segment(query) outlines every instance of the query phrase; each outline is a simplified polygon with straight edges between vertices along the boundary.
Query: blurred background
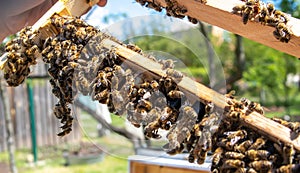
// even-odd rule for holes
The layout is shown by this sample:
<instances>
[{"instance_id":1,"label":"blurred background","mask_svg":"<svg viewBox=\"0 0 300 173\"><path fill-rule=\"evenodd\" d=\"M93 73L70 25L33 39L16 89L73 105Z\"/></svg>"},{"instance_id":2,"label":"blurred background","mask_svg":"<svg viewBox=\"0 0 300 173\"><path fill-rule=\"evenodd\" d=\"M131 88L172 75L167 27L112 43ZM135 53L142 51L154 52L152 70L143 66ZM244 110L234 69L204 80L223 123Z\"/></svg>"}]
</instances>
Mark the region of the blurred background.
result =
<instances>
[{"instance_id":1,"label":"blurred background","mask_svg":"<svg viewBox=\"0 0 300 173\"><path fill-rule=\"evenodd\" d=\"M127 43L137 44L145 52L153 55L160 59L170 58L176 60L175 67L202 84L213 88L219 92L224 93L235 90L237 98L246 97L264 106L267 117L280 117L288 120L299 121L300 115L300 64L298 58L291 56L216 27L200 22L196 25L189 23L186 19L182 20L167 17L164 12L158 13L142 6L132 0L108 0L108 4L104 8L94 7L83 17L88 23L110 34ZM23 173L60 172L70 173L77 172L110 172L119 173L128 172L128 156L135 154L139 148L152 148L160 149L168 141L164 139L158 140L145 140L142 131L127 123L125 117L110 115L105 106L94 103L88 98L80 96L78 100L74 105L74 116L76 120L71 134L62 138L56 136L60 125L52 113L52 108L56 101L51 92L47 77L46 67L42 64L36 66L30 78L21 86L14 88L2 87L11 106L10 110L13 134L7 134L8 123L3 112L4 99L0 99L0 172L9 172L9 158L14 154L18 171ZM279 0L271 2L279 9L297 18L300 18L300 2L296 0ZM15 152L9 152L10 138L14 140ZM4 43L0 46L3 52Z\"/></svg>"}]
</instances>

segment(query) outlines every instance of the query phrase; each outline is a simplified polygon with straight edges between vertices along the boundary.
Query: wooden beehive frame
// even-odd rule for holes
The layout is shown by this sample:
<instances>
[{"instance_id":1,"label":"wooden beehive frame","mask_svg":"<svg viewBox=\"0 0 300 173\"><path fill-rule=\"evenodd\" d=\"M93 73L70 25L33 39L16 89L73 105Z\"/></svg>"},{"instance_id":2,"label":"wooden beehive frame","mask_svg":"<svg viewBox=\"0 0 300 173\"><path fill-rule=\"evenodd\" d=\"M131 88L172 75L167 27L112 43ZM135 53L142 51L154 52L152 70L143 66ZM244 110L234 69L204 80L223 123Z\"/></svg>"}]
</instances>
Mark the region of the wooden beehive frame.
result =
<instances>
[{"instance_id":1,"label":"wooden beehive frame","mask_svg":"<svg viewBox=\"0 0 300 173\"><path fill-rule=\"evenodd\" d=\"M253 22L249 22L245 27L241 21L241 17L232 14L231 10L233 7L242 2L237 0L228 0L225 2L222 0L208 0L207 4L205 5L194 0L176 0L181 4L187 7L189 15L195 18L223 28L227 30L241 35L261 43L295 56L300 56L300 49L296 49L300 43L300 34L294 29L299 25L300 27L300 21L293 18L291 18L290 25L294 35L289 43L281 43L272 36L273 28ZM292 144L296 150L300 151L300 138L292 133L290 129L267 118L256 112L252 112L249 116L242 115L240 119L244 125L251 128L259 133L268 137L275 142L280 141L284 143ZM105 38L101 44L108 49L115 49L117 54L133 68L138 68L148 72L152 75L158 77L165 76L165 72L161 70L161 64L150 60L147 58L135 52L108 38ZM224 95L218 93L201 84L194 81L191 78L185 77L178 84L179 88L187 94L197 100L212 102L219 107L224 108L226 104ZM54 27L50 25L48 20L52 15L56 13L64 15L79 15L83 13L83 8L87 9L89 6L84 7L75 5L73 0L69 8L66 3L58 2L32 27L39 30L42 37L52 36L56 32ZM164 0L157 0L163 5L165 5ZM81 9L78 13L77 8Z\"/></svg>"}]
</instances>

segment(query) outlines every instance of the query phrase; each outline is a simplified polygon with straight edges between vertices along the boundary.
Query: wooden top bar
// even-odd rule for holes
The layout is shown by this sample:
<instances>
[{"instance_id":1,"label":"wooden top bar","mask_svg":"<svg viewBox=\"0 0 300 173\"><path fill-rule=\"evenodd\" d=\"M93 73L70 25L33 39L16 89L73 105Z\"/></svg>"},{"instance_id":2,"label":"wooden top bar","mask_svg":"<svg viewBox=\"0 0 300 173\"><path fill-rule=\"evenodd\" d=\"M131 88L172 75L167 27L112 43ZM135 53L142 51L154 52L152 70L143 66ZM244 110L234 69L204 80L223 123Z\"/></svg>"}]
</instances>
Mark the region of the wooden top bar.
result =
<instances>
[{"instance_id":1,"label":"wooden top bar","mask_svg":"<svg viewBox=\"0 0 300 173\"><path fill-rule=\"evenodd\" d=\"M238 34L242 36L270 47L294 56L300 58L300 20L289 16L289 21L287 25L291 30L293 34L289 43L283 43L277 40L273 35L274 27L263 25L259 23L254 21L250 21L245 25L242 21L242 17L238 15L232 13L232 8L237 5L245 3L239 0L207 0L207 4L203 4L198 1L194 0L177 0L178 3L186 7L188 11L186 14L201 21L217 26L233 33ZM166 6L165 0L156 0L156 2L159 2L162 6Z\"/></svg>"}]
</instances>

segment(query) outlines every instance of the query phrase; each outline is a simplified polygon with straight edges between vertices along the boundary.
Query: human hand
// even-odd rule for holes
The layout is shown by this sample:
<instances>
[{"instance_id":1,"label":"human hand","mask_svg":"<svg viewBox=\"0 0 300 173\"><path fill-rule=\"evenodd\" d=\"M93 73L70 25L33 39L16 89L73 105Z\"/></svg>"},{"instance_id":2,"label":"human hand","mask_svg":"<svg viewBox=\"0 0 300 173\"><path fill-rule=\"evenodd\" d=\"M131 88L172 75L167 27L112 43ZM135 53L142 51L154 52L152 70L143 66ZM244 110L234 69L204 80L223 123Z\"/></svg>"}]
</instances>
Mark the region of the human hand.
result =
<instances>
[{"instance_id":1,"label":"human hand","mask_svg":"<svg viewBox=\"0 0 300 173\"><path fill-rule=\"evenodd\" d=\"M31 25L32 25L49 9L58 1L56 0L21 0L23 1L17 0L11 0L9 1L1 1L0 4L0 17L1 15L0 22L0 41L1 41L6 37L17 32L26 26ZM108 0L99 0L98 5L102 7L106 5L107 1Z\"/></svg>"}]
</instances>

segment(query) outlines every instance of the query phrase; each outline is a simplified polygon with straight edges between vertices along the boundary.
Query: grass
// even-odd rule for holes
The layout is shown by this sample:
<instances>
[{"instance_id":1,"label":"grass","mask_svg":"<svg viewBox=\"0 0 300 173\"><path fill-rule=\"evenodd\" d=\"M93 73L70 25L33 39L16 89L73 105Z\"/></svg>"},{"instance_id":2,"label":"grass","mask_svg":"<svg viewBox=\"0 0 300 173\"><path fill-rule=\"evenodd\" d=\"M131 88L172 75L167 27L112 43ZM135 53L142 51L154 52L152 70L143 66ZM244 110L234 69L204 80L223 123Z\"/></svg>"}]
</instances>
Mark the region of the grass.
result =
<instances>
[{"instance_id":1,"label":"grass","mask_svg":"<svg viewBox=\"0 0 300 173\"><path fill-rule=\"evenodd\" d=\"M83 136L82 141L91 143L96 145L100 148L105 151L105 156L103 161L98 163L64 166L65 162L64 158L62 156L62 151L67 148L74 148L78 147L79 143L65 144L57 146L49 147L39 147L38 152L39 161L37 165L33 167L28 164L28 158L31 152L30 149L17 150L15 154L16 160L16 164L19 173L62 173L110 173L108 172L116 173L124 173L128 172L128 163L127 159L129 155L133 155L134 151L131 143L125 138L116 134L111 133L103 137L97 137L97 127L96 129L98 123L90 116L85 113L83 113L81 117L81 121L82 129L85 135ZM112 124L116 125L120 127L124 127L124 118L116 116L112 116ZM7 152L2 152L4 153L0 153L0 162L8 163L8 156Z\"/></svg>"}]
</instances>

